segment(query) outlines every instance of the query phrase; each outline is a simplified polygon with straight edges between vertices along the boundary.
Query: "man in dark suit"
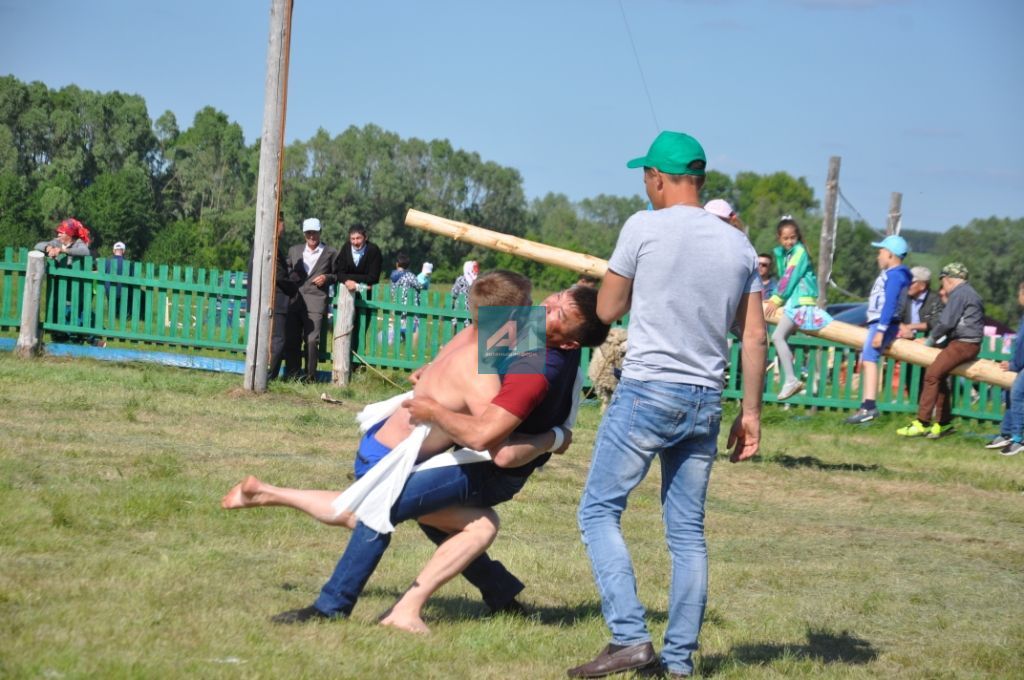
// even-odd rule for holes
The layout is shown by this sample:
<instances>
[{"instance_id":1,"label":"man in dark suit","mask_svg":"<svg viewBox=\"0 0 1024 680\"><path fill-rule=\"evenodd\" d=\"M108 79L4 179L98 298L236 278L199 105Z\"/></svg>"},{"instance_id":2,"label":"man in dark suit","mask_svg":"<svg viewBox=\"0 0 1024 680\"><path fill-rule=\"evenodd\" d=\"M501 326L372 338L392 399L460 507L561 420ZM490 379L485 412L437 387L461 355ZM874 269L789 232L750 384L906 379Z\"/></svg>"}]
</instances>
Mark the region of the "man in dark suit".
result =
<instances>
[{"instance_id":1,"label":"man in dark suit","mask_svg":"<svg viewBox=\"0 0 1024 680\"><path fill-rule=\"evenodd\" d=\"M304 243L293 246L289 249L287 263L290 276L298 285L298 293L290 303L288 311L288 329L286 339L286 377L297 377L301 375L300 362L302 354L302 344L305 343L305 379L311 381L316 380L322 322L328 311L331 303L330 288L337 280L336 269L339 251L321 242L321 224L318 218L308 218L303 223Z\"/></svg>"},{"instance_id":2,"label":"man in dark suit","mask_svg":"<svg viewBox=\"0 0 1024 680\"><path fill-rule=\"evenodd\" d=\"M913 340L919 331L923 337L928 335L935 321L939 318L944 306L937 292L933 292L930 288L931 272L927 267L917 266L911 269L912 281L902 302L901 311L902 322L900 326L899 337Z\"/></svg>"},{"instance_id":3,"label":"man in dark suit","mask_svg":"<svg viewBox=\"0 0 1024 680\"><path fill-rule=\"evenodd\" d=\"M362 292L379 282L382 269L382 255L379 247L367 240L365 228L360 225L353 225L349 230L349 248L343 248L337 259L337 280L343 283L350 292Z\"/></svg>"},{"instance_id":4,"label":"man in dark suit","mask_svg":"<svg viewBox=\"0 0 1024 680\"><path fill-rule=\"evenodd\" d=\"M268 366L268 376L270 380L278 379L284 357L287 340L288 311L291 299L297 294L299 274L291 271L287 263L287 256L283 251L280 239L284 231L284 221L280 212L277 218L276 233L275 270L272 308L273 312L271 350ZM246 308L249 314L261 313L252 309L251 298L252 286L259 284L253 280L253 261L255 257L255 250L250 257L247 279L248 292Z\"/></svg>"}]
</instances>

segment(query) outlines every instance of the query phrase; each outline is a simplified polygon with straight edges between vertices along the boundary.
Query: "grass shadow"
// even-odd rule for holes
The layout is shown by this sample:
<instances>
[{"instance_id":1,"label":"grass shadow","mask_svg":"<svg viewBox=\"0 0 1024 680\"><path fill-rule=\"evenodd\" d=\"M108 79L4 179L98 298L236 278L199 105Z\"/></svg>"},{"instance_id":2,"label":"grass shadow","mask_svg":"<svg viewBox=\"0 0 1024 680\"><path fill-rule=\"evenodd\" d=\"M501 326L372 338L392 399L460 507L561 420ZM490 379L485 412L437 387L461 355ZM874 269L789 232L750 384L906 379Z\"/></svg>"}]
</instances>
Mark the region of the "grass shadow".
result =
<instances>
[{"instance_id":1,"label":"grass shadow","mask_svg":"<svg viewBox=\"0 0 1024 680\"><path fill-rule=\"evenodd\" d=\"M699 665L702 675L711 676L730 667L746 665L765 665L782 658L813 661L825 664L865 665L878 658L878 652L869 641L845 631L837 633L822 629L816 630L808 629L806 644L760 643L736 645L725 655L711 655L700 658Z\"/></svg>"},{"instance_id":2,"label":"grass shadow","mask_svg":"<svg viewBox=\"0 0 1024 680\"><path fill-rule=\"evenodd\" d=\"M499 616L520 616L524 619L548 626L569 626L591 618L601 618L602 614L599 602L594 601L573 606L544 606L525 602L526 615L515 614ZM491 616L488 608L481 600L458 596L433 595L429 600L424 617L434 620L441 619L448 621L478 620ZM400 598L403 592L395 588L370 588L364 590L364 596L373 596L393 600ZM663 623L667 621L667 612L658 610L647 610L647 621L654 623Z\"/></svg>"},{"instance_id":3,"label":"grass shadow","mask_svg":"<svg viewBox=\"0 0 1024 680\"><path fill-rule=\"evenodd\" d=\"M814 456L805 456L797 457L784 454L765 459L764 462L776 464L786 468L812 468L824 471L869 472L884 472L887 470L882 466L875 464L868 465L856 463L827 463Z\"/></svg>"}]
</instances>

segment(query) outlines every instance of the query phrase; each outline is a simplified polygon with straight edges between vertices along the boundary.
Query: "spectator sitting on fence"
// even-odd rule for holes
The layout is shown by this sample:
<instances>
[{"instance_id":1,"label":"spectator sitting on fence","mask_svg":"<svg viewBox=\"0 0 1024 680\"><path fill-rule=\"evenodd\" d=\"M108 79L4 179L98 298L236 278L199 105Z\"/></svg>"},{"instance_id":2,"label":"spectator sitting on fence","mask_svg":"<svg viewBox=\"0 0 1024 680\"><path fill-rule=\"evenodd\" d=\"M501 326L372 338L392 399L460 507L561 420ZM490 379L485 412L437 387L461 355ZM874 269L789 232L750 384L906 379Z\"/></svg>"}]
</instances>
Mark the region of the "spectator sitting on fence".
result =
<instances>
[{"instance_id":1,"label":"spectator sitting on fence","mask_svg":"<svg viewBox=\"0 0 1024 680\"><path fill-rule=\"evenodd\" d=\"M984 334L984 305L979 295L967 281L969 273L963 263L953 262L943 266L940 275L942 288L947 291L949 300L924 343L930 346L945 346L925 371L924 385L919 397L917 417L910 425L897 430L897 435L910 437L925 436L931 439L936 439L953 433L951 406L951 393L948 377L954 368L977 357Z\"/></svg>"},{"instance_id":2,"label":"spectator sitting on fence","mask_svg":"<svg viewBox=\"0 0 1024 680\"><path fill-rule=\"evenodd\" d=\"M906 339L914 339L918 333L928 335L942 311L944 305L939 294L930 290L931 270L922 266L911 267L911 282L902 308L901 317L903 321L900 325L899 337Z\"/></svg>"},{"instance_id":3,"label":"spectator sitting on fence","mask_svg":"<svg viewBox=\"0 0 1024 680\"><path fill-rule=\"evenodd\" d=\"M463 268L463 274L456 278L451 290L452 309L458 309L469 310L468 303L468 292L479 273L479 265L477 261L469 260L464 263ZM464 327L470 325L471 322L468 318L464 323ZM453 318L452 322L453 328L458 324Z\"/></svg>"},{"instance_id":4,"label":"spectator sitting on fence","mask_svg":"<svg viewBox=\"0 0 1024 680\"><path fill-rule=\"evenodd\" d=\"M802 242L802 235L796 221L790 215L781 218L777 226L777 239L780 245L774 249L776 267L780 274L776 292L763 303L765 316L769 317L782 305L783 310L771 339L776 351L779 365L784 377L784 382L777 396L779 401L791 398L803 389L804 383L795 376L793 353L786 339L797 330L819 330L833 320L828 313L817 307L818 284L808 252Z\"/></svg>"},{"instance_id":5,"label":"spectator sitting on fence","mask_svg":"<svg viewBox=\"0 0 1024 680\"><path fill-rule=\"evenodd\" d=\"M420 306L420 292L423 287L416 276L408 269L410 262L409 256L404 253L399 253L396 259L396 267L390 275L391 285L391 295L392 301L408 306L410 299L410 291L413 295L411 300L415 306ZM406 334L408 313L403 311L400 316L400 337L404 340ZM413 326L413 342L415 343L419 325L419 319L414 317Z\"/></svg>"},{"instance_id":6,"label":"spectator sitting on fence","mask_svg":"<svg viewBox=\"0 0 1024 680\"><path fill-rule=\"evenodd\" d=\"M434 268L433 264L429 262L424 262L420 274L417 275L417 280L420 284L423 291L428 290L432 273Z\"/></svg>"},{"instance_id":7,"label":"spectator sitting on fence","mask_svg":"<svg viewBox=\"0 0 1024 680\"><path fill-rule=\"evenodd\" d=\"M879 249L877 260L881 272L874 282L870 293L867 310L868 330L861 354L862 386L862 401L860 409L844 421L848 424L863 424L873 420L879 416L876 401L878 386L878 362L886 348L891 344L899 330L900 313L899 301L905 290L909 287L911 276L909 269L901 263L910 250L906 240L897 235L891 235L880 241L870 244Z\"/></svg>"},{"instance_id":8,"label":"spectator sitting on fence","mask_svg":"<svg viewBox=\"0 0 1024 680\"><path fill-rule=\"evenodd\" d=\"M70 267L76 258L88 257L91 253L89 247L92 238L89 230L76 218L68 218L57 224L56 237L48 241L41 241L34 246L34 250L42 252L59 267ZM67 325L73 324L79 327L84 326L84 284L79 280L65 282L64 300L58 300L58 294L47 295L51 301L50 317L52 322ZM68 333L59 331L50 333L55 341L78 340L87 342L88 338L69 335ZM77 292L77 308L72 322L72 302Z\"/></svg>"},{"instance_id":9,"label":"spectator sitting on fence","mask_svg":"<svg viewBox=\"0 0 1024 680\"><path fill-rule=\"evenodd\" d=\"M1024 450L1024 399L1024 315L1022 315L1014 343L1013 353L1009 361L1001 362L1001 366L1004 370L1015 371L1017 375L1009 391L1005 391L1006 408L999 435L985 446L990 449L999 449L1003 456L1012 456ZM1018 285L1018 304L1024 309L1024 280Z\"/></svg>"}]
</instances>

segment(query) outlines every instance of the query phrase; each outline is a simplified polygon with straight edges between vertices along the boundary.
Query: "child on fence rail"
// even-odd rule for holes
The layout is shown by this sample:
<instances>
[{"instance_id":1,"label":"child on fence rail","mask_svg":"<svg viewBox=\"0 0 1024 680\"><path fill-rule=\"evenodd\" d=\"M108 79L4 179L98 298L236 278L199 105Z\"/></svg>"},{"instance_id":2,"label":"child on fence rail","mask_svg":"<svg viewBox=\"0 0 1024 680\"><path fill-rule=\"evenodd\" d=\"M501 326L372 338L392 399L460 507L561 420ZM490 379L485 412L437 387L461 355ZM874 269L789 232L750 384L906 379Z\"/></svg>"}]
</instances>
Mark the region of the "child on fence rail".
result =
<instances>
[{"instance_id":1,"label":"child on fence rail","mask_svg":"<svg viewBox=\"0 0 1024 680\"><path fill-rule=\"evenodd\" d=\"M778 307L783 306L783 313L772 336L784 382L777 396L779 401L791 398L803 389L804 383L795 376L793 354L786 339L797 330L820 330L832 320L828 313L817 307L818 284L809 255L802 241L802 235L796 221L789 215L781 217L776 229L779 245L774 250L776 268L780 275L775 291L764 303L765 316L770 316Z\"/></svg>"},{"instance_id":2,"label":"child on fence rail","mask_svg":"<svg viewBox=\"0 0 1024 680\"><path fill-rule=\"evenodd\" d=\"M1014 381L1010 390L1005 393L1007 404L999 435L985 446L990 449L999 449L1003 456L1012 456L1024 450L1024 314L1021 320L1014 343L1014 349L1010 360L1002 363L1002 369L1017 372L1017 376ZM1018 304L1024 309L1024 280L1018 286Z\"/></svg>"},{"instance_id":3,"label":"child on fence rail","mask_svg":"<svg viewBox=\"0 0 1024 680\"><path fill-rule=\"evenodd\" d=\"M848 424L863 424L873 420L880 415L875 402L878 388L878 362L883 352L895 338L899 330L901 297L908 288L912 277L910 271L902 262L910 250L906 240L897 235L890 235L881 241L870 244L879 249L877 260L881 272L872 287L867 308L868 331L862 351L862 370L863 399L860 409L844 421Z\"/></svg>"},{"instance_id":4,"label":"child on fence rail","mask_svg":"<svg viewBox=\"0 0 1024 680\"><path fill-rule=\"evenodd\" d=\"M946 291L949 300L924 343L930 346L938 345L944 347L926 369L923 388L919 397L917 418L909 425L897 430L898 435L907 437L926 436L931 439L936 439L953 433L951 406L951 393L948 377L954 368L977 357L984 334L984 307L980 296L967 281L969 274L966 266L958 262L952 262L943 267L940 274L942 289Z\"/></svg>"}]
</instances>

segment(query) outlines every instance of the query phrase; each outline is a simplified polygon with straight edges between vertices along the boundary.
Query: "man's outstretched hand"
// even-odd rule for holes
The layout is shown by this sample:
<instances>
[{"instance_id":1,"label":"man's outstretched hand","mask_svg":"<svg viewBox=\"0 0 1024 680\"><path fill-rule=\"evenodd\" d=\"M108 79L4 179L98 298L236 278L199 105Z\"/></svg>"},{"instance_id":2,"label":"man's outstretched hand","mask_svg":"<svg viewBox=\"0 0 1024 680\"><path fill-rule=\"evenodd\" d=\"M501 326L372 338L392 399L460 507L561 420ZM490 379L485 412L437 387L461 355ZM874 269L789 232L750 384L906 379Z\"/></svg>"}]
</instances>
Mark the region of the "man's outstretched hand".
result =
<instances>
[{"instance_id":1,"label":"man's outstretched hand","mask_svg":"<svg viewBox=\"0 0 1024 680\"><path fill-rule=\"evenodd\" d=\"M730 461L734 463L749 459L758 453L760 440L760 417L752 415L741 414L737 416L732 425L727 442L727 449L731 449Z\"/></svg>"}]
</instances>

